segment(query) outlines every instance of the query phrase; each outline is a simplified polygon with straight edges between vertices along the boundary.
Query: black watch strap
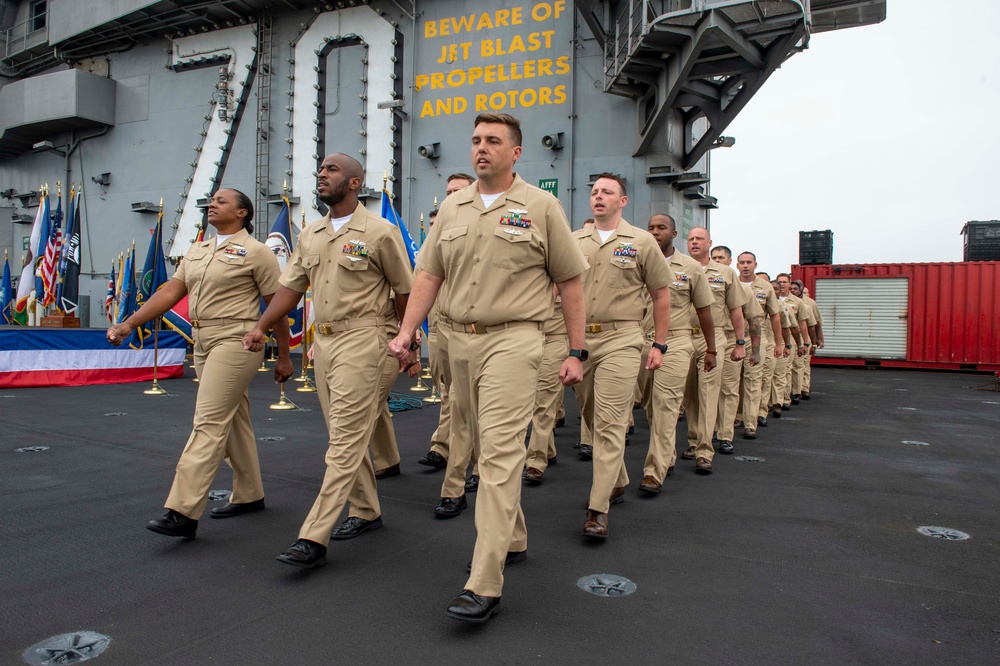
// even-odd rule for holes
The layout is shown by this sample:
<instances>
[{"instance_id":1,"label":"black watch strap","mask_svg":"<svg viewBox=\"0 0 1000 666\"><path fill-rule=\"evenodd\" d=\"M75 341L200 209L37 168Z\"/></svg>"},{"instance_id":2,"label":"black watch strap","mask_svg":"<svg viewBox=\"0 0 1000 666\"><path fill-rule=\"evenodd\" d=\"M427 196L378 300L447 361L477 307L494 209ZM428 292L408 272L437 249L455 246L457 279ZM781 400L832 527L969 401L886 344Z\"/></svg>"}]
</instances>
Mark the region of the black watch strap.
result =
<instances>
[{"instance_id":1,"label":"black watch strap","mask_svg":"<svg viewBox=\"0 0 1000 666\"><path fill-rule=\"evenodd\" d=\"M588 350L584 349L570 349L568 355L570 357L574 357L578 358L582 361L586 361L589 356Z\"/></svg>"},{"instance_id":2,"label":"black watch strap","mask_svg":"<svg viewBox=\"0 0 1000 666\"><path fill-rule=\"evenodd\" d=\"M662 344L653 342L651 347L657 349L663 354L667 353L668 348L668 344Z\"/></svg>"}]
</instances>

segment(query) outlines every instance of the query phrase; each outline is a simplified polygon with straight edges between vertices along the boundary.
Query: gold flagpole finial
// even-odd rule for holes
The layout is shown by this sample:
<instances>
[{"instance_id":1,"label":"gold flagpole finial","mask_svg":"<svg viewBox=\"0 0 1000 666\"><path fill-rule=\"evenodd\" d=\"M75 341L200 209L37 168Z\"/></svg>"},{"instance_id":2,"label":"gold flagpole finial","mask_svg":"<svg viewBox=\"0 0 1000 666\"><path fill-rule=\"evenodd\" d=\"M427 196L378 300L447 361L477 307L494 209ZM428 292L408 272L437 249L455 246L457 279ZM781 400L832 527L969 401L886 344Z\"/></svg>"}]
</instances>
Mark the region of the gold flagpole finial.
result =
<instances>
[{"instance_id":1,"label":"gold flagpole finial","mask_svg":"<svg viewBox=\"0 0 1000 666\"><path fill-rule=\"evenodd\" d=\"M421 226L423 226L424 220L424 215L422 211L420 214L420 222Z\"/></svg>"},{"instance_id":2,"label":"gold flagpole finial","mask_svg":"<svg viewBox=\"0 0 1000 666\"><path fill-rule=\"evenodd\" d=\"M163 209L163 197L161 196L159 203L159 206L161 213Z\"/></svg>"},{"instance_id":3,"label":"gold flagpole finial","mask_svg":"<svg viewBox=\"0 0 1000 666\"><path fill-rule=\"evenodd\" d=\"M438 207L438 200L437 196L435 196L433 202L433 204L435 211Z\"/></svg>"},{"instance_id":4,"label":"gold flagpole finial","mask_svg":"<svg viewBox=\"0 0 1000 666\"><path fill-rule=\"evenodd\" d=\"M61 197L62 189L62 185L61 181L57 181L57 196Z\"/></svg>"},{"instance_id":5,"label":"gold flagpole finial","mask_svg":"<svg viewBox=\"0 0 1000 666\"><path fill-rule=\"evenodd\" d=\"M287 194L288 190L287 180L286 178L283 182L283 192Z\"/></svg>"},{"instance_id":6,"label":"gold flagpole finial","mask_svg":"<svg viewBox=\"0 0 1000 666\"><path fill-rule=\"evenodd\" d=\"M388 173L387 168L386 170L385 168L383 175L383 189L387 189Z\"/></svg>"},{"instance_id":7,"label":"gold flagpole finial","mask_svg":"<svg viewBox=\"0 0 1000 666\"><path fill-rule=\"evenodd\" d=\"M306 225L306 217L304 208L303 207L302 214L302 221L301 226L303 230Z\"/></svg>"}]
</instances>

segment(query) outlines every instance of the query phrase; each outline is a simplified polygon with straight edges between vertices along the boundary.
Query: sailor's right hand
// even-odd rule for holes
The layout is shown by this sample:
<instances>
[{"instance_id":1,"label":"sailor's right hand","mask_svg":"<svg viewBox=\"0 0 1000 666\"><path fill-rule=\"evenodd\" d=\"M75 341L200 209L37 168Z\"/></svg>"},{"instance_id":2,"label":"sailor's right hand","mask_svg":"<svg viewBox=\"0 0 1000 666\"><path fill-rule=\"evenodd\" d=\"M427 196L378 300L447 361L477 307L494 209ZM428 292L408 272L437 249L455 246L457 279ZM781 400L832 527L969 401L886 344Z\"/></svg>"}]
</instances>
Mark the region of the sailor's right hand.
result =
<instances>
[{"instance_id":1,"label":"sailor's right hand","mask_svg":"<svg viewBox=\"0 0 1000 666\"><path fill-rule=\"evenodd\" d=\"M266 341L266 337L265 333L257 328L255 328L245 334L242 341L244 349L249 351L258 352L263 350Z\"/></svg>"},{"instance_id":2,"label":"sailor's right hand","mask_svg":"<svg viewBox=\"0 0 1000 666\"><path fill-rule=\"evenodd\" d=\"M109 327L106 336L109 343L114 346L120 346L128 337L132 333L133 329L126 322Z\"/></svg>"}]
</instances>

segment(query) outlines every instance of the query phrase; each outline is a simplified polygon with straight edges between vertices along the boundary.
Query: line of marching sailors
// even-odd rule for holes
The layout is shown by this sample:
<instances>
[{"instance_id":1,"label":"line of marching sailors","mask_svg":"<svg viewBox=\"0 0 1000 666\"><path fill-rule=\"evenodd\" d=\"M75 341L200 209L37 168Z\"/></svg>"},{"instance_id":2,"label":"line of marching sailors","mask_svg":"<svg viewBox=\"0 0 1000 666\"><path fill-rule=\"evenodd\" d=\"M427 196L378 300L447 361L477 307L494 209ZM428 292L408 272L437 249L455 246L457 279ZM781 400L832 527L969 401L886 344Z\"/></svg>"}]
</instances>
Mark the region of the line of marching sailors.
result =
<instances>
[{"instance_id":1,"label":"line of marching sailors","mask_svg":"<svg viewBox=\"0 0 1000 666\"><path fill-rule=\"evenodd\" d=\"M645 406L652 431L639 490L657 494L676 463L675 425L684 407L689 444L682 454L701 475L713 472L713 430L723 453L732 452L733 424L740 412L746 437L808 393L808 345L823 340L812 302L797 299L787 275L778 275L778 292L756 274L754 256L739 254L740 275L710 258L711 241L704 227L690 231L687 256L674 249L675 221L656 214L642 230L621 217L628 200L625 181L612 173L599 174L589 196L594 222L573 233L558 200L514 173L522 142L519 120L506 114L481 114L476 118L471 151L475 177L456 173L412 272L398 231L358 202L366 172L355 158L336 152L323 159L317 174L317 193L330 212L305 230L279 279L275 260L246 231L254 212L246 195L220 189L208 211L219 236L192 247L168 287L122 325L109 329L108 340L119 345L135 327L167 310L175 298L190 294L200 375L195 424L178 466L166 514L146 527L161 534L194 538L210 483L224 458L234 470L234 494L227 506L211 511L212 518L228 518L264 509L264 496L246 395L249 370L258 366L267 330L277 327L281 360L275 378L282 382L291 374L284 319L311 286L316 317L315 380L329 436L322 486L295 539L277 560L307 569L325 564L329 539L350 539L383 525L375 480L399 473L399 456L385 402L396 371L419 372L419 324L430 315L430 368L443 399L439 426L421 463L447 469L435 513L445 518L466 509L466 493L476 491L476 543L463 590L446 609L452 619L486 622L499 608L505 566L527 557L527 529L520 503L521 482L540 484L555 455L553 435L566 385L574 388L582 416L580 455L593 460L593 477L581 533L591 538L608 538L610 506L622 501L628 481L623 452L635 402ZM270 304L257 319L256 303L262 295ZM349 518L334 525L345 504L350 504Z\"/></svg>"}]
</instances>

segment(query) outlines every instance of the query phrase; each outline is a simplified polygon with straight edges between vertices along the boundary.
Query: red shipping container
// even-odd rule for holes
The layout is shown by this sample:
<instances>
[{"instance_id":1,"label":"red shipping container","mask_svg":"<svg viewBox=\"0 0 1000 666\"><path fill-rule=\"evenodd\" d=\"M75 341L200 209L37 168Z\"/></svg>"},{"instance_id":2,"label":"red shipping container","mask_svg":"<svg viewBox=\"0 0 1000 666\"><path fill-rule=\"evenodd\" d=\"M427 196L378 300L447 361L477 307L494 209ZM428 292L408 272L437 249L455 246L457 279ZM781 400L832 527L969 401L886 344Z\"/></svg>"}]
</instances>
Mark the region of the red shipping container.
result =
<instances>
[{"instance_id":1,"label":"red shipping container","mask_svg":"<svg viewBox=\"0 0 1000 666\"><path fill-rule=\"evenodd\" d=\"M815 364L864 365L952 370L1000 371L1000 262L957 262L953 263L917 263L792 266L793 279L801 279L823 309L822 286L827 279L848 280L863 278L906 278L908 282L907 311L901 316L906 318L906 347L905 360L887 360L860 356L814 358ZM823 280L817 290L817 278Z\"/></svg>"}]
</instances>

